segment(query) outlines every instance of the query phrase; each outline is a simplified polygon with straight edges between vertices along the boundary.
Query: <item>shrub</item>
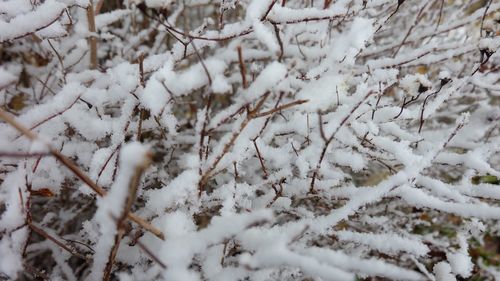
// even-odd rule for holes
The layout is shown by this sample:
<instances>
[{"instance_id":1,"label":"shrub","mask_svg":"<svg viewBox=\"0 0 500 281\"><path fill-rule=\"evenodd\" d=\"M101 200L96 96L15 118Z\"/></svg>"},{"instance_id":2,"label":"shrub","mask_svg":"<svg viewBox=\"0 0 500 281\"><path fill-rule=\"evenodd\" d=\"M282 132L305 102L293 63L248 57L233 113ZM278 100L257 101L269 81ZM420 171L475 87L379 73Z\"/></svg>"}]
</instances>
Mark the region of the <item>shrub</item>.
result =
<instances>
[{"instance_id":1,"label":"shrub","mask_svg":"<svg viewBox=\"0 0 500 281\"><path fill-rule=\"evenodd\" d=\"M0 90L2 97L0 133L0 279L96 280L447 280L498 277L498 253L500 206L499 66L499 3L491 0L466 1L312 0L124 1L48 0L6 0L0 3Z\"/></svg>"}]
</instances>

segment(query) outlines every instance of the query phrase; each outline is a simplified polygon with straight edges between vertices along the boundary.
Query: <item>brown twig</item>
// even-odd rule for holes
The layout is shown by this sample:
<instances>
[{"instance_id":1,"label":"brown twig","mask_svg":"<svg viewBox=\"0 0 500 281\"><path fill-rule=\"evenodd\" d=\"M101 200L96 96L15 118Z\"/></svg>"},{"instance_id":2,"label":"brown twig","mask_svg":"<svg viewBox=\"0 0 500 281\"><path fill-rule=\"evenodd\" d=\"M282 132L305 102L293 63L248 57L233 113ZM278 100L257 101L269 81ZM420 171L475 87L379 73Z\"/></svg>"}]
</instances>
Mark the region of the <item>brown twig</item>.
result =
<instances>
[{"instance_id":1,"label":"brown twig","mask_svg":"<svg viewBox=\"0 0 500 281\"><path fill-rule=\"evenodd\" d=\"M269 96L270 96L270 92L266 92L257 102L254 108L250 110L250 106L247 106L247 115L237 130L233 132L229 140L225 145L221 153L217 156L213 162L206 171L201 173L201 177L198 185L199 189L199 196L203 191L205 186L208 181L217 167L217 166L224 156L228 153L230 149L234 144L236 140L248 124L248 123L254 119L267 116L281 111L282 110L298 105L303 104L309 100L299 100L280 106L279 106L267 111L259 113L260 110Z\"/></svg>"},{"instance_id":2,"label":"brown twig","mask_svg":"<svg viewBox=\"0 0 500 281\"><path fill-rule=\"evenodd\" d=\"M140 84L142 87L143 88L145 87L145 83L144 66L144 61L145 57L144 53L141 53L139 56L138 60L139 68L139 76Z\"/></svg>"},{"instance_id":3,"label":"brown twig","mask_svg":"<svg viewBox=\"0 0 500 281\"><path fill-rule=\"evenodd\" d=\"M109 163L113 156L114 155L116 154L119 149L120 149L121 145L118 145L112 152L109 157L108 157L103 165L99 171L97 177L96 183L98 182L100 177Z\"/></svg>"},{"instance_id":4,"label":"brown twig","mask_svg":"<svg viewBox=\"0 0 500 281\"><path fill-rule=\"evenodd\" d=\"M96 193L100 196L105 196L106 192L103 188L98 185L87 175L71 160L55 149L48 144L46 144L48 150L50 154L51 154L65 166L76 176L86 184ZM40 140L37 135L22 125L13 118L6 112L0 108L0 119L2 119L17 130L23 134L28 138L33 141ZM153 226L148 222L143 219L132 213L128 213L128 218L156 236L162 240L166 239L162 231Z\"/></svg>"},{"instance_id":5,"label":"brown twig","mask_svg":"<svg viewBox=\"0 0 500 281\"><path fill-rule=\"evenodd\" d=\"M426 3L419 11L412 26L410 27L402 41L394 53L392 57L395 58L406 41L410 35L412 31L418 24L423 17L423 12L427 6L428 3Z\"/></svg>"},{"instance_id":6,"label":"brown twig","mask_svg":"<svg viewBox=\"0 0 500 281\"><path fill-rule=\"evenodd\" d=\"M148 248L145 244L138 240L136 240L136 244L154 261L163 269L166 269L167 267L164 262L163 262L155 255L153 251ZM132 239L136 239L136 237L132 237L129 231L128 236Z\"/></svg>"},{"instance_id":7,"label":"brown twig","mask_svg":"<svg viewBox=\"0 0 500 281\"><path fill-rule=\"evenodd\" d=\"M136 138L140 143L142 140L142 124L145 117L145 112L144 108L141 107L139 110L137 134ZM145 86L145 82L144 65L143 66L144 60L144 53L140 53L138 60L139 66L139 75L140 81L139 81L142 88L146 87Z\"/></svg>"},{"instance_id":8,"label":"brown twig","mask_svg":"<svg viewBox=\"0 0 500 281\"><path fill-rule=\"evenodd\" d=\"M393 119L397 119L403 112L406 106L412 103L418 99L422 93L420 93L416 96L412 97L411 98L408 102L406 97L403 98L403 102L401 106L400 112L394 117L393 118Z\"/></svg>"},{"instance_id":9,"label":"brown twig","mask_svg":"<svg viewBox=\"0 0 500 281\"><path fill-rule=\"evenodd\" d=\"M50 154L48 153L38 153L20 152L6 152L0 151L0 157L13 158L24 158L37 157L41 157L50 156Z\"/></svg>"},{"instance_id":10,"label":"brown twig","mask_svg":"<svg viewBox=\"0 0 500 281\"><path fill-rule=\"evenodd\" d=\"M239 64L241 77L242 77L242 84L244 89L246 89L248 87L246 77L246 68L244 62L243 56L242 54L242 50L241 46L238 46L237 48Z\"/></svg>"},{"instance_id":11,"label":"brown twig","mask_svg":"<svg viewBox=\"0 0 500 281\"><path fill-rule=\"evenodd\" d=\"M212 79L209 71L206 65L205 64L203 59L200 53L196 47L194 42L192 39L190 42L191 46L192 44L193 49L201 64L208 79L209 85L212 85Z\"/></svg>"},{"instance_id":12,"label":"brown twig","mask_svg":"<svg viewBox=\"0 0 500 281\"><path fill-rule=\"evenodd\" d=\"M254 116L263 105L266 99L269 97L270 93L268 92L263 95L257 103L253 110L250 110L249 105L247 108L247 115L237 130L233 132L228 142L224 146L222 151L219 155L215 157L215 159L206 171L202 172L200 180L198 185L199 191L200 196L204 190L206 184L212 175L218 164L222 159L229 151L232 146L233 146L235 142L238 137L248 124L254 117Z\"/></svg>"},{"instance_id":13,"label":"brown twig","mask_svg":"<svg viewBox=\"0 0 500 281\"><path fill-rule=\"evenodd\" d=\"M117 225L117 233L115 234L114 243L112 248L108 256L108 260L105 267L103 280L108 281L111 277L112 267L121 241L126 232L126 224L127 214L129 214L133 204L137 196L137 193L140 182L141 177L144 172L151 163L151 159L149 155L144 155L142 161L136 166L134 171L130 179L128 187L128 192L125 203L123 207L122 212L116 223Z\"/></svg>"},{"instance_id":14,"label":"brown twig","mask_svg":"<svg viewBox=\"0 0 500 281\"><path fill-rule=\"evenodd\" d=\"M329 137L325 142L318 162L316 166L316 169L314 169L312 177L310 186L309 193L314 193L314 185L323 161L325 154L326 156L327 149L330 144L333 140L338 132L360 106L373 94L372 90L365 95L363 99L356 104L351 110L342 120L335 130Z\"/></svg>"},{"instance_id":15,"label":"brown twig","mask_svg":"<svg viewBox=\"0 0 500 281\"><path fill-rule=\"evenodd\" d=\"M278 43L280 47L280 53L278 59L279 62L281 62L284 54L284 50L283 43L279 34L279 29L277 25L278 24L273 24L274 30Z\"/></svg>"},{"instance_id":16,"label":"brown twig","mask_svg":"<svg viewBox=\"0 0 500 281\"><path fill-rule=\"evenodd\" d=\"M89 5L86 9L86 13L87 17L88 25L89 32L92 33L89 38L88 41L90 53L90 63L89 65L90 69L97 69L98 65L97 50L97 39L95 36L96 31L95 20L95 13L93 4L93 0L89 1Z\"/></svg>"},{"instance_id":17,"label":"brown twig","mask_svg":"<svg viewBox=\"0 0 500 281\"><path fill-rule=\"evenodd\" d=\"M49 281L51 280L49 276L44 272L41 271L27 263L23 263L23 266L26 271L35 279L41 279L45 281Z\"/></svg>"},{"instance_id":18,"label":"brown twig","mask_svg":"<svg viewBox=\"0 0 500 281\"><path fill-rule=\"evenodd\" d=\"M80 94L74 101L65 108L58 112L54 114L53 114L41 121L40 121L34 125L29 128L30 131L49 121L54 118L61 115L74 106L79 99L80 98Z\"/></svg>"},{"instance_id":19,"label":"brown twig","mask_svg":"<svg viewBox=\"0 0 500 281\"><path fill-rule=\"evenodd\" d=\"M53 242L63 249L65 250L74 256L84 260L89 261L89 258L82 254L77 252L75 249L72 249L57 239L52 236L42 229L36 226L32 223L29 223L29 226L31 230L32 230L41 236Z\"/></svg>"},{"instance_id":20,"label":"brown twig","mask_svg":"<svg viewBox=\"0 0 500 281\"><path fill-rule=\"evenodd\" d=\"M424 117L424 113L425 107L429 98L432 96L436 95L436 93L432 93L425 97L421 110L420 115L420 117L418 133L420 133L422 129L424 122L425 122Z\"/></svg>"},{"instance_id":21,"label":"brown twig","mask_svg":"<svg viewBox=\"0 0 500 281\"><path fill-rule=\"evenodd\" d=\"M253 141L254 146L256 150L257 155L262 169L264 175L264 179L266 179L270 176L269 175L265 166L264 161L261 154L256 142L257 137Z\"/></svg>"},{"instance_id":22,"label":"brown twig","mask_svg":"<svg viewBox=\"0 0 500 281\"><path fill-rule=\"evenodd\" d=\"M444 0L441 0L438 19L435 30L436 32L439 27L441 22L443 10L444 4Z\"/></svg>"},{"instance_id":23,"label":"brown twig","mask_svg":"<svg viewBox=\"0 0 500 281\"><path fill-rule=\"evenodd\" d=\"M50 39L47 39L47 41L49 45L54 52L58 60L60 65L61 65L61 71L63 78L63 82L66 83L66 71L64 65L62 56L59 53L55 48L51 42Z\"/></svg>"},{"instance_id":24,"label":"brown twig","mask_svg":"<svg viewBox=\"0 0 500 281\"><path fill-rule=\"evenodd\" d=\"M421 110L420 117L419 128L418 133L420 133L424 123L424 113L425 107L429 98L436 95L440 92L444 85L445 85L450 81L448 80L442 80L441 84L438 90L426 96L426 97L423 102ZM417 97L418 99L418 96Z\"/></svg>"},{"instance_id":25,"label":"brown twig","mask_svg":"<svg viewBox=\"0 0 500 281\"><path fill-rule=\"evenodd\" d=\"M8 42L25 37L43 29L51 25L59 19L65 10L64 8L59 14L55 16L55 18L50 20L48 23L38 27L31 31L18 35L14 35L13 37L4 39L5 40L0 41L0 43Z\"/></svg>"},{"instance_id":26,"label":"brown twig","mask_svg":"<svg viewBox=\"0 0 500 281\"><path fill-rule=\"evenodd\" d=\"M486 17L488 11L492 2L492 0L489 0L487 4L481 20L480 31L480 36L483 37L483 27L484 21Z\"/></svg>"},{"instance_id":27,"label":"brown twig","mask_svg":"<svg viewBox=\"0 0 500 281\"><path fill-rule=\"evenodd\" d=\"M298 100L293 102L292 102L279 106L267 111L265 111L261 113L256 114L253 118L258 118L267 116L281 111L292 107L298 105L308 102L310 100Z\"/></svg>"},{"instance_id":28,"label":"brown twig","mask_svg":"<svg viewBox=\"0 0 500 281\"><path fill-rule=\"evenodd\" d=\"M95 15L98 15L100 12L103 6L104 2L104 0L99 0L97 3L96 7L95 5L95 9L94 11Z\"/></svg>"},{"instance_id":29,"label":"brown twig","mask_svg":"<svg viewBox=\"0 0 500 281\"><path fill-rule=\"evenodd\" d=\"M323 120L323 116L322 118L323 113L319 111L318 112L318 123L321 138L322 138L324 142L327 142L328 140L324 131Z\"/></svg>"}]
</instances>

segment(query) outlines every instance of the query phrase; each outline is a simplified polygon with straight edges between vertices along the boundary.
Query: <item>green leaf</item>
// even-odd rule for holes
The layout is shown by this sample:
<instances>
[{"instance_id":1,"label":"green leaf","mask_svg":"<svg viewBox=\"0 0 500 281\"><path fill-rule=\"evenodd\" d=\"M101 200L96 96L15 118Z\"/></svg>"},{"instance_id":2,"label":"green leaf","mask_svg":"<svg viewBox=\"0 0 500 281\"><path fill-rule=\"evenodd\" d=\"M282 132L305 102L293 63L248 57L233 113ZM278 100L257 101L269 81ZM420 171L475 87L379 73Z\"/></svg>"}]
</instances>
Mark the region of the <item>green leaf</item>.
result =
<instances>
[{"instance_id":1,"label":"green leaf","mask_svg":"<svg viewBox=\"0 0 500 281\"><path fill-rule=\"evenodd\" d=\"M481 176L476 176L472 177L471 182L476 185L478 184L485 183L491 184L500 185L500 180L498 177L491 175L485 175Z\"/></svg>"}]
</instances>

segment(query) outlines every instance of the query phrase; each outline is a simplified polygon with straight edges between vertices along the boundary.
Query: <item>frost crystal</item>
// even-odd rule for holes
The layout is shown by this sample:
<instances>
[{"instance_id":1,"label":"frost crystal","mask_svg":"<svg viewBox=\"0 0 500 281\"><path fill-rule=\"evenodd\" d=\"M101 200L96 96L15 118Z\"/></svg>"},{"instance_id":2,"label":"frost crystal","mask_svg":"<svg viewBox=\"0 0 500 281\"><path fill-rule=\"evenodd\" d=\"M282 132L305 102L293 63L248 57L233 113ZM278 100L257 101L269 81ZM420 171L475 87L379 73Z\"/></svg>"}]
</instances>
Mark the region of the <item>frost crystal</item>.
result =
<instances>
[{"instance_id":1,"label":"frost crystal","mask_svg":"<svg viewBox=\"0 0 500 281\"><path fill-rule=\"evenodd\" d=\"M494 280L497 269L500 209L500 110L499 1L289 0L140 0L118 1L86 0L0 0L0 280L171 280L175 281L298 280Z\"/></svg>"}]
</instances>

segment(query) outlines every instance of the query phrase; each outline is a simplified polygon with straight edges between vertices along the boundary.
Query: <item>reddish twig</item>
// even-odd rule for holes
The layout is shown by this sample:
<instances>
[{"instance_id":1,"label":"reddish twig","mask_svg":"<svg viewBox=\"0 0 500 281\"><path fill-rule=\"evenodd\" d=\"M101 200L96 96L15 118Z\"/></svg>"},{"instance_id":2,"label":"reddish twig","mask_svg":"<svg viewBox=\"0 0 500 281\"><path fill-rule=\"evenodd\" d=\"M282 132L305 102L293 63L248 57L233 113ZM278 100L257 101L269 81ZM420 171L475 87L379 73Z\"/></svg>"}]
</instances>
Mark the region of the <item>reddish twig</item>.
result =
<instances>
[{"instance_id":1,"label":"reddish twig","mask_svg":"<svg viewBox=\"0 0 500 281\"><path fill-rule=\"evenodd\" d=\"M325 143L321 152L319 160L313 173L310 186L309 193L314 193L314 185L323 161L325 154L326 156L327 149L330 144L333 140L338 132L360 106L371 96L373 92L371 91L366 94L364 98L355 105L351 110L342 120L335 130L329 137L325 142Z\"/></svg>"},{"instance_id":2,"label":"reddish twig","mask_svg":"<svg viewBox=\"0 0 500 281\"><path fill-rule=\"evenodd\" d=\"M243 58L242 50L241 46L238 46L237 48L239 64L241 77L242 77L242 85L245 90L248 87L246 77L246 69Z\"/></svg>"},{"instance_id":3,"label":"reddish twig","mask_svg":"<svg viewBox=\"0 0 500 281\"><path fill-rule=\"evenodd\" d=\"M51 154L65 166L76 176L88 186L96 193L100 196L105 196L106 194L105 190L94 182L90 177L83 172L74 162L52 147L48 144L46 144L48 150L50 154ZM24 135L31 140L34 141L40 140L37 135L22 125L18 122L2 109L0 107L0 119L2 119ZM166 239L162 231L153 226L148 222L143 219L132 213L128 213L128 218L136 223L162 240Z\"/></svg>"},{"instance_id":4,"label":"reddish twig","mask_svg":"<svg viewBox=\"0 0 500 281\"><path fill-rule=\"evenodd\" d=\"M129 214L137 196L137 192L139 187L141 177L144 172L151 163L151 159L149 155L144 155L145 158L136 166L134 171L130 178L128 189L128 193L122 211L121 215L116 220L117 233L115 234L114 243L110 252L108 258L104 271L104 275L103 280L108 281L111 277L112 267L121 241L126 232L126 224L127 214Z\"/></svg>"}]
</instances>

